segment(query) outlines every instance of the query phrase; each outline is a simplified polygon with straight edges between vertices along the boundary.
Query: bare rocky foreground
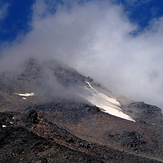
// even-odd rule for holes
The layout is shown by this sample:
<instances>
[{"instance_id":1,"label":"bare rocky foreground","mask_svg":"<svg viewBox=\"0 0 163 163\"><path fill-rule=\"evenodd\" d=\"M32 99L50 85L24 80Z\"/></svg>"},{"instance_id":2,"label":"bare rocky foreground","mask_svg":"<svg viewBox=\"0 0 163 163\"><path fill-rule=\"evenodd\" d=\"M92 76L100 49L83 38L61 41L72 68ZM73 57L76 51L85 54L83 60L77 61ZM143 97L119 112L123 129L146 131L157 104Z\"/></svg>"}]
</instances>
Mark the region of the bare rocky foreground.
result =
<instances>
[{"instance_id":1,"label":"bare rocky foreground","mask_svg":"<svg viewBox=\"0 0 163 163\"><path fill-rule=\"evenodd\" d=\"M86 77L80 74L75 70L64 64L57 61L46 62L42 64L33 59L24 63L22 71L16 72L6 72L0 73L0 158L0 162L4 163L8 162L30 162L37 163L52 162L56 163L67 162L87 162L126 163L152 163L163 162L163 119L161 109L157 107L140 102L134 101L121 96L116 95L99 84L94 82L90 77ZM86 81L90 83L93 88L111 98L116 98L121 105L122 112L133 118L136 122L127 120L102 112L102 109L92 104L78 94L81 93L86 98L89 92L85 92L84 87L88 87Z\"/></svg>"},{"instance_id":2,"label":"bare rocky foreground","mask_svg":"<svg viewBox=\"0 0 163 163\"><path fill-rule=\"evenodd\" d=\"M38 162L36 163L45 162L106 162L136 162L149 163L160 162L155 160L139 156L106 146L103 146L89 141L83 140L64 129L57 126L57 125L50 122L46 119L47 113L42 112L42 111L38 113L34 110L30 110L27 114L11 113L0 113L0 121L1 125L6 125L5 127L1 127L0 134L1 143L0 144L0 162Z\"/></svg>"}]
</instances>

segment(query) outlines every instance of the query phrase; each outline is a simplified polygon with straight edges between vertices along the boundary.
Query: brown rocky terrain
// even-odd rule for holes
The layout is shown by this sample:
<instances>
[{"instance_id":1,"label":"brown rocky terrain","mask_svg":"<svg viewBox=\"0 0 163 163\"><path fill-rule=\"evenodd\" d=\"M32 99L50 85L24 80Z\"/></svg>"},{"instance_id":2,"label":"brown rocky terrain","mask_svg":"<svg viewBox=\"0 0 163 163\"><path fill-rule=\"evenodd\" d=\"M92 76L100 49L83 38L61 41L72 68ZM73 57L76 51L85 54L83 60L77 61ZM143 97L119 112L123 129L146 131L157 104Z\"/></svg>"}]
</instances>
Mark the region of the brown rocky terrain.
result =
<instances>
[{"instance_id":1,"label":"brown rocky terrain","mask_svg":"<svg viewBox=\"0 0 163 163\"><path fill-rule=\"evenodd\" d=\"M163 121L161 109L157 107L140 102L134 101L121 96L116 95L99 84L94 82L90 77L86 77L80 74L75 70L64 64L57 61L46 62L42 65L34 59L31 59L25 63L21 72L14 73L12 72L4 72L0 74L0 158L0 162L35 162L39 163L48 162L104 162L112 163L119 162L129 163L133 162L138 163L163 162ZM83 89L86 85L85 81L89 81L93 87L109 96L117 99L120 103L124 113L132 117L137 122L134 122L110 115L101 111L101 109L93 105L78 95L79 92L85 93ZM35 92L34 96L25 97L19 96L19 93L27 93Z\"/></svg>"},{"instance_id":2,"label":"brown rocky terrain","mask_svg":"<svg viewBox=\"0 0 163 163\"><path fill-rule=\"evenodd\" d=\"M97 143L93 143L90 141L83 140L64 129L59 127L55 124L49 122L46 118L48 115L42 111L38 113L34 110L30 110L27 114L13 113L0 113L0 119L1 125L7 125L2 127L1 126L0 135L1 142L0 144L1 148L0 153L0 158L1 162L102 162L140 162L144 163L148 162L150 163L157 162L161 162L153 159L140 156L123 151L107 146L100 145ZM134 134L135 133L129 133Z\"/></svg>"}]
</instances>

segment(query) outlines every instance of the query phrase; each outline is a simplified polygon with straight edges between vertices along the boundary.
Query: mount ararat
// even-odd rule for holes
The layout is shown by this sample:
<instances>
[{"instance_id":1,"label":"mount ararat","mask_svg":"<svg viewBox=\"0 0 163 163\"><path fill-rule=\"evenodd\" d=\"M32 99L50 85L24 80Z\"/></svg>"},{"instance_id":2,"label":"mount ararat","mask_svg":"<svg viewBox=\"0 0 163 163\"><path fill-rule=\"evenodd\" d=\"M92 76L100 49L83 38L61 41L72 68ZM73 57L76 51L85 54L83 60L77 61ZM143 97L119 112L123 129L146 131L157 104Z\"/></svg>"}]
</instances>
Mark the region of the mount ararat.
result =
<instances>
[{"instance_id":1,"label":"mount ararat","mask_svg":"<svg viewBox=\"0 0 163 163\"><path fill-rule=\"evenodd\" d=\"M87 77L81 74L71 67L58 60L53 60L41 61L34 58L30 58L21 63L16 70L4 71L0 71L0 158L0 162L35 162L39 163L48 162L115 162L126 162L124 163L138 162L146 163L163 162L163 119L161 109L155 106L147 104L141 101L135 101L113 93L109 90L100 84L95 82L91 77Z\"/></svg>"}]
</instances>

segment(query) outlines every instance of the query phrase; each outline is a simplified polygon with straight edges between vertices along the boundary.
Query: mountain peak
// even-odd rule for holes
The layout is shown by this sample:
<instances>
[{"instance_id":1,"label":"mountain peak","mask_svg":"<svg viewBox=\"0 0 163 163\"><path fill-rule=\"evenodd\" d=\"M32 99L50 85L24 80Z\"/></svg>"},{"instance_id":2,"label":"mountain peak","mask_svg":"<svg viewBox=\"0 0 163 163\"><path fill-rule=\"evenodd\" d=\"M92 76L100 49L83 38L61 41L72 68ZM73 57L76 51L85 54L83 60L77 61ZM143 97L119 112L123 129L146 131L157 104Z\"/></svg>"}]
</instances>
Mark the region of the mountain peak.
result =
<instances>
[{"instance_id":1,"label":"mountain peak","mask_svg":"<svg viewBox=\"0 0 163 163\"><path fill-rule=\"evenodd\" d=\"M10 131L7 129L12 128L10 132L16 132L20 130L29 134L28 131L32 132L33 134L43 138L47 141L58 143L63 146L70 149L79 151L84 154L88 154L90 159L97 158L98 161L108 162L112 160L113 163L117 158L107 154L104 150L117 153L120 156L119 161L124 162L123 157L126 157L127 162L133 162L133 159L146 162L151 162L153 158L155 162L160 162L157 160L163 160L162 153L163 155L162 129L163 121L161 109L155 106L128 99L127 98L113 93L103 86L95 82L92 78L84 76L73 68L57 60L45 61L39 61L35 59L29 59L19 66L22 67L21 71L16 72L12 71L8 72L4 72L0 74L0 83L1 87L0 94L1 104L0 102L1 109L0 120L2 135ZM96 147L101 154L97 155L95 150ZM5 143L9 143L3 139Z\"/></svg>"}]
</instances>

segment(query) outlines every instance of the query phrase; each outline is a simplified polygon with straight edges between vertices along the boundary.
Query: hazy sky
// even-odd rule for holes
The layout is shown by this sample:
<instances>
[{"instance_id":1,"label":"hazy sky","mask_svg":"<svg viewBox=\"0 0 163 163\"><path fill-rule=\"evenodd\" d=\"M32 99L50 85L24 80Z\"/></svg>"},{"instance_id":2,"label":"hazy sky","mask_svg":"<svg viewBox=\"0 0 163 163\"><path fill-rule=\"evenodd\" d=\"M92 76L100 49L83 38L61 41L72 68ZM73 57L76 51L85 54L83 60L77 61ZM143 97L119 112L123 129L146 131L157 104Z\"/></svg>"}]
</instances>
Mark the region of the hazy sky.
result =
<instances>
[{"instance_id":1,"label":"hazy sky","mask_svg":"<svg viewBox=\"0 0 163 163\"><path fill-rule=\"evenodd\" d=\"M82 1L76 0L55 1L51 0L30 0L26 2L19 0L14 2L13 0L1 0L0 5L0 69L11 69L28 57L34 56L43 59L57 58L65 62L75 68L86 76L90 76L97 81L101 83L114 93L120 94L132 99L144 101L148 103L163 107L163 45L162 47L163 39L163 0L152 0L105 0L86 0Z\"/></svg>"}]
</instances>

